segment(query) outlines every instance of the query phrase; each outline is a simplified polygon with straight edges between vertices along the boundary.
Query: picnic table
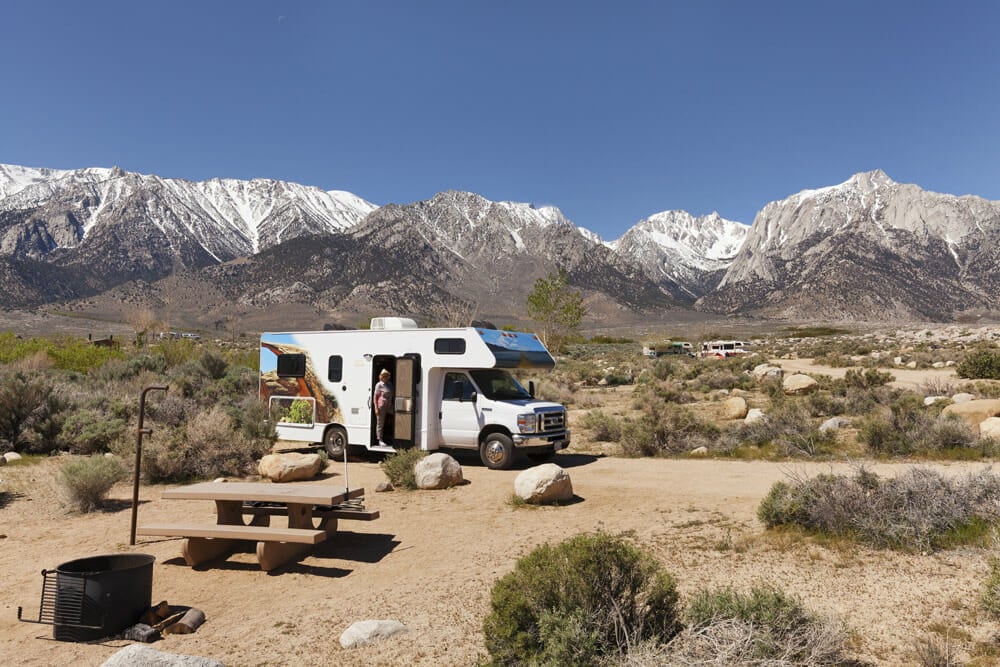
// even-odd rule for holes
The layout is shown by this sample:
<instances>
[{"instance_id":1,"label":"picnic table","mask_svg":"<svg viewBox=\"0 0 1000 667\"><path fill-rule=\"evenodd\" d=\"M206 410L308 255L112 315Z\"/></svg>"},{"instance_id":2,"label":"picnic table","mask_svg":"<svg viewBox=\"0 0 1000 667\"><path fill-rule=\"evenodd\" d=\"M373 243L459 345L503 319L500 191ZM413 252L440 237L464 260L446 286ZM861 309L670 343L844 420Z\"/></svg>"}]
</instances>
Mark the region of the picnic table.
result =
<instances>
[{"instance_id":1,"label":"picnic table","mask_svg":"<svg viewBox=\"0 0 1000 667\"><path fill-rule=\"evenodd\" d=\"M138 527L137 534L183 537L182 555L188 565L194 566L229 554L246 541L256 542L256 555L262 570L269 571L300 557L336 532L339 519L371 521L379 517L378 511L365 509L359 501L364 495L364 488L348 488L326 484L286 484L247 482L203 482L167 490L162 495L163 499L213 500L216 506L216 524L170 523L147 523ZM271 526L271 516L287 516L287 526Z\"/></svg>"}]
</instances>

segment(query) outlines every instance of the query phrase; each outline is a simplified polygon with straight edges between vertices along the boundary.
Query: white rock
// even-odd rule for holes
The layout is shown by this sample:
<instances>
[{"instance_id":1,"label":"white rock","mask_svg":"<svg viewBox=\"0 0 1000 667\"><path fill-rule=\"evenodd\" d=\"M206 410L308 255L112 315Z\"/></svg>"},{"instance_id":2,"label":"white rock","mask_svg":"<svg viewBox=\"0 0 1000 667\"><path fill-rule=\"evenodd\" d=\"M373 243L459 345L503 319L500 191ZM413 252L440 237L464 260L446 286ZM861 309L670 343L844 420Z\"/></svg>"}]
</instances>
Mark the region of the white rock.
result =
<instances>
[{"instance_id":1,"label":"white rock","mask_svg":"<svg viewBox=\"0 0 1000 667\"><path fill-rule=\"evenodd\" d=\"M947 396L936 395L934 396L928 396L923 399L923 403L925 406L929 406L941 401L950 400Z\"/></svg>"},{"instance_id":2,"label":"white rock","mask_svg":"<svg viewBox=\"0 0 1000 667\"><path fill-rule=\"evenodd\" d=\"M939 369L944 368L945 366L945 362L941 361L937 361L932 363L932 368Z\"/></svg>"},{"instance_id":3,"label":"white rock","mask_svg":"<svg viewBox=\"0 0 1000 667\"><path fill-rule=\"evenodd\" d=\"M916 369L918 365L916 361L911 361L905 364L906 368L911 369Z\"/></svg>"},{"instance_id":4,"label":"white rock","mask_svg":"<svg viewBox=\"0 0 1000 667\"><path fill-rule=\"evenodd\" d=\"M805 374L797 373L785 378L783 382L783 389L786 394L805 394L810 393L817 388L818 382L813 378Z\"/></svg>"},{"instance_id":5,"label":"white rock","mask_svg":"<svg viewBox=\"0 0 1000 667\"><path fill-rule=\"evenodd\" d=\"M1000 442L1000 417L990 417L979 423L979 427L980 437L987 438Z\"/></svg>"},{"instance_id":6,"label":"white rock","mask_svg":"<svg viewBox=\"0 0 1000 667\"><path fill-rule=\"evenodd\" d=\"M761 409L757 408L753 408L748 411L743 423L749 424L764 420L766 418L764 413Z\"/></svg>"},{"instance_id":7,"label":"white rock","mask_svg":"<svg viewBox=\"0 0 1000 667\"><path fill-rule=\"evenodd\" d=\"M829 431L835 431L850 425L851 423L849 419L843 417L835 416L828 419L821 424L818 429L820 433L825 433Z\"/></svg>"},{"instance_id":8,"label":"white rock","mask_svg":"<svg viewBox=\"0 0 1000 667\"><path fill-rule=\"evenodd\" d=\"M15 452L8 452L3 455L3 457L8 463L22 459L22 457L19 453Z\"/></svg>"},{"instance_id":9,"label":"white rock","mask_svg":"<svg viewBox=\"0 0 1000 667\"><path fill-rule=\"evenodd\" d=\"M368 620L355 622L342 633L339 640L342 647L346 649L382 641L402 632L406 632L408 628L401 622L393 620Z\"/></svg>"},{"instance_id":10,"label":"white rock","mask_svg":"<svg viewBox=\"0 0 1000 667\"><path fill-rule=\"evenodd\" d=\"M951 396L953 403L966 403L971 401L975 399L975 395L968 393L957 393Z\"/></svg>"},{"instance_id":11,"label":"white rock","mask_svg":"<svg viewBox=\"0 0 1000 667\"><path fill-rule=\"evenodd\" d=\"M705 446L701 446L692 450L690 453L691 456L707 456L709 452L708 448Z\"/></svg>"},{"instance_id":12,"label":"white rock","mask_svg":"<svg viewBox=\"0 0 1000 667\"><path fill-rule=\"evenodd\" d=\"M204 657L184 655L163 652L142 644L131 644L114 653L102 663L100 667L224 667L224 663L214 659Z\"/></svg>"},{"instance_id":13,"label":"white rock","mask_svg":"<svg viewBox=\"0 0 1000 667\"><path fill-rule=\"evenodd\" d=\"M571 479L568 473L556 464L552 463L547 463L524 470L515 479L514 486L516 495L528 503L537 504L544 504L570 500L574 497Z\"/></svg>"},{"instance_id":14,"label":"white rock","mask_svg":"<svg viewBox=\"0 0 1000 667\"><path fill-rule=\"evenodd\" d=\"M415 464L414 469L415 481L418 488L428 490L449 488L464 482L462 467L455 458L445 453L435 452L423 458Z\"/></svg>"}]
</instances>

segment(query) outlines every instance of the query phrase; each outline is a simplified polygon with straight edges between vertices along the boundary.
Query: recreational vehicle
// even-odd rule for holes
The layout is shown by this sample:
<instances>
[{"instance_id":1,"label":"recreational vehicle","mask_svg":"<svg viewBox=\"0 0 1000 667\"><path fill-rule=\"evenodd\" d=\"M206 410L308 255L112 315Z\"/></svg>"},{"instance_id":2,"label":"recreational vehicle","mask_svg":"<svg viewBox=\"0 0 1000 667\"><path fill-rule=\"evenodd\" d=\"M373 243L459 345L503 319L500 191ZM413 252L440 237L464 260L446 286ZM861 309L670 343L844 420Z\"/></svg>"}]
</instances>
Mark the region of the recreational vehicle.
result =
<instances>
[{"instance_id":1,"label":"recreational vehicle","mask_svg":"<svg viewBox=\"0 0 1000 667\"><path fill-rule=\"evenodd\" d=\"M747 348L748 344L742 341L730 340L716 340L702 343L701 357L714 358L724 358L743 354L748 352Z\"/></svg>"},{"instance_id":2,"label":"recreational vehicle","mask_svg":"<svg viewBox=\"0 0 1000 667\"><path fill-rule=\"evenodd\" d=\"M650 342L644 343L642 355L654 358L666 355L693 355L693 348L691 343L682 341L667 341L658 343Z\"/></svg>"},{"instance_id":3,"label":"recreational vehicle","mask_svg":"<svg viewBox=\"0 0 1000 667\"><path fill-rule=\"evenodd\" d=\"M386 453L413 446L424 450L453 449L477 449L484 464L493 469L509 469L518 450L537 460L544 460L571 443L565 406L535 399L532 382L526 390L511 374L510 370L551 369L556 362L535 334L480 327L446 328L418 328L411 318L373 318L370 330L263 333L260 345L260 398L266 401L280 439L322 445L331 456L340 457L348 445ZM384 446L378 443L372 393L382 370L388 370L395 390L394 412L385 427Z\"/></svg>"}]
</instances>

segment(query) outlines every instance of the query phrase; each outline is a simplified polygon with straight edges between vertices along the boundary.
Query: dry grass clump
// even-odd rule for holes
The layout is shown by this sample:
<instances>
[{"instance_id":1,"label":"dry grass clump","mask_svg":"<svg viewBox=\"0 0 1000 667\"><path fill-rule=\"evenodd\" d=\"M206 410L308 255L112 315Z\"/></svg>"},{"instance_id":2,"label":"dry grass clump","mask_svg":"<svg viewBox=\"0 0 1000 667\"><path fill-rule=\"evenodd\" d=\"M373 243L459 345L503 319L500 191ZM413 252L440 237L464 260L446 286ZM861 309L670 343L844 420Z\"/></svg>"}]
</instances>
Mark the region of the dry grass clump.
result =
<instances>
[{"instance_id":1,"label":"dry grass clump","mask_svg":"<svg viewBox=\"0 0 1000 667\"><path fill-rule=\"evenodd\" d=\"M966 543L978 543L1000 520L1000 478L988 470L952 479L927 468L913 468L895 478L881 478L862 467L852 476L827 474L807 479L796 478L775 484L758 507L758 518L769 528L781 526L797 526L813 533L852 538L873 547L926 552Z\"/></svg>"},{"instance_id":2,"label":"dry grass clump","mask_svg":"<svg viewBox=\"0 0 1000 667\"><path fill-rule=\"evenodd\" d=\"M90 512L98 507L115 484L125 478L127 474L125 468L119 459L100 455L95 455L90 457L68 462L62 466L60 473L60 482L66 493L70 504L82 512Z\"/></svg>"}]
</instances>

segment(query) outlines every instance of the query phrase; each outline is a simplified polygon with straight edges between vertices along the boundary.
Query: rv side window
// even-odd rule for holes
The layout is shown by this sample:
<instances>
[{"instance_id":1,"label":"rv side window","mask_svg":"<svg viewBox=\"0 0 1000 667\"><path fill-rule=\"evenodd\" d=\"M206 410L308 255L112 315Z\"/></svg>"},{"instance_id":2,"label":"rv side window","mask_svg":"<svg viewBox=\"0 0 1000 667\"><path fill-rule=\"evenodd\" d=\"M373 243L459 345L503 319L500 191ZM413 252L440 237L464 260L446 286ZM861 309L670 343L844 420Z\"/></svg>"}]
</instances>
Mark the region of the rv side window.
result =
<instances>
[{"instance_id":1,"label":"rv side window","mask_svg":"<svg viewBox=\"0 0 1000 667\"><path fill-rule=\"evenodd\" d=\"M343 375L343 359L340 355L329 356L328 365L328 380L331 382L341 382Z\"/></svg>"},{"instance_id":2,"label":"rv side window","mask_svg":"<svg viewBox=\"0 0 1000 667\"><path fill-rule=\"evenodd\" d=\"M277 356L277 373L279 377L304 377L306 373L306 356L303 354L281 354Z\"/></svg>"},{"instance_id":3,"label":"rv side window","mask_svg":"<svg viewBox=\"0 0 1000 667\"><path fill-rule=\"evenodd\" d=\"M440 338L434 340L434 353L443 355L447 354L458 355L464 354L466 350L466 343L465 339L459 338Z\"/></svg>"}]
</instances>

